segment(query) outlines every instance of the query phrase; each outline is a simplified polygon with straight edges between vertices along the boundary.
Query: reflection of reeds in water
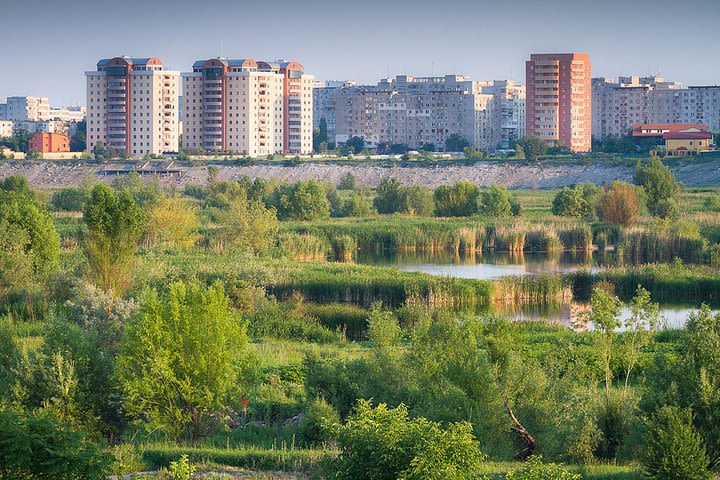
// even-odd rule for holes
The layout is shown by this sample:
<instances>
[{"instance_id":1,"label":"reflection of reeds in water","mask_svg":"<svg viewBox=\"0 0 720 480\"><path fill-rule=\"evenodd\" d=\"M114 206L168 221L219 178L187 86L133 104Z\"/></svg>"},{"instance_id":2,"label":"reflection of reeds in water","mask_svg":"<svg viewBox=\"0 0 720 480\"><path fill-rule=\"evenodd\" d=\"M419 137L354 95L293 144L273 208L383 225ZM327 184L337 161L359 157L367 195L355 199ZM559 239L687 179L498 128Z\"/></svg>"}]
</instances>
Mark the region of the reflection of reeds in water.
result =
<instances>
[{"instance_id":1,"label":"reflection of reeds in water","mask_svg":"<svg viewBox=\"0 0 720 480\"><path fill-rule=\"evenodd\" d=\"M703 238L690 237L677 233L661 233L653 232L640 228L623 231L617 244L622 245L622 251L631 263L638 264L644 263L667 262L679 258L685 262L692 263L701 262L707 244Z\"/></svg>"}]
</instances>

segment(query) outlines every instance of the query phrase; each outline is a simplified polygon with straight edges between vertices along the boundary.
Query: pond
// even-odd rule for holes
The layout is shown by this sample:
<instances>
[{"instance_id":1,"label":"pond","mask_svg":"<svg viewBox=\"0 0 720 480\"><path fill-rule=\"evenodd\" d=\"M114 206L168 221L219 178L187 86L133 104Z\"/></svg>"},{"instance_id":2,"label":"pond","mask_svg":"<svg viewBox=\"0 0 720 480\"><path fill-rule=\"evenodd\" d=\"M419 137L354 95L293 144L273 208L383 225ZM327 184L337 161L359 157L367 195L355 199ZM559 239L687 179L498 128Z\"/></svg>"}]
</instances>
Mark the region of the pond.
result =
<instances>
[{"instance_id":1,"label":"pond","mask_svg":"<svg viewBox=\"0 0 720 480\"><path fill-rule=\"evenodd\" d=\"M493 280L508 276L533 275L547 273L567 273L579 270L590 270L594 272L615 264L615 258L610 251L601 256L596 252L529 253L519 254L484 252L480 254L454 254L446 252L385 252L381 253L360 253L357 258L358 263L397 268L404 271L412 271L448 277L484 280ZM520 321L544 320L568 326L572 326L580 321L589 309L589 305L579 302L573 302L564 304L493 305L489 311ZM663 325L669 328L681 328L685 323L690 313L700 306L684 305L660 304ZM624 320L630 314L626 308L622 315Z\"/></svg>"}]
</instances>

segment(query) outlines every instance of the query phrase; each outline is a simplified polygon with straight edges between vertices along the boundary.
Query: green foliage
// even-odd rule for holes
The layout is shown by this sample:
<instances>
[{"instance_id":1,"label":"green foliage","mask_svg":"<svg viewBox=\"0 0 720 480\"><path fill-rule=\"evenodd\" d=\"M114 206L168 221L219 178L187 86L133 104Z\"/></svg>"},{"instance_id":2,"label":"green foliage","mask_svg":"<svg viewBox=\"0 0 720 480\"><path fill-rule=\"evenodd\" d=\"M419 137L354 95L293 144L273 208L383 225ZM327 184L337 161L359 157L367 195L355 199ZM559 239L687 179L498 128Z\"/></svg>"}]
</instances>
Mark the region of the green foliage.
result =
<instances>
[{"instance_id":1,"label":"green foliage","mask_svg":"<svg viewBox=\"0 0 720 480\"><path fill-rule=\"evenodd\" d=\"M594 216L595 204L595 197L599 188L592 184L584 184L578 185L572 188L565 187L557 193L553 200L552 211L553 215L576 217L580 217L591 220Z\"/></svg>"},{"instance_id":2,"label":"green foliage","mask_svg":"<svg viewBox=\"0 0 720 480\"><path fill-rule=\"evenodd\" d=\"M582 475L571 473L566 467L552 463L542 463L542 456L531 456L523 468L509 471L505 476L505 480L580 480Z\"/></svg>"},{"instance_id":3,"label":"green foliage","mask_svg":"<svg viewBox=\"0 0 720 480\"><path fill-rule=\"evenodd\" d=\"M457 133L452 133L446 137L445 144L445 151L450 152L463 152L465 148L470 146L470 144L461 134Z\"/></svg>"},{"instance_id":4,"label":"green foliage","mask_svg":"<svg viewBox=\"0 0 720 480\"><path fill-rule=\"evenodd\" d=\"M246 190L242 189L228 200L226 206L216 209L215 214L217 221L221 226L214 234L215 247L221 250L227 247L250 251L256 253L263 253L268 251L275 242L274 238L279 226L275 208L267 208L260 199L250 199Z\"/></svg>"},{"instance_id":5,"label":"green foliage","mask_svg":"<svg viewBox=\"0 0 720 480\"><path fill-rule=\"evenodd\" d=\"M59 211L82 211L87 200L88 196L88 189L81 187L68 187L55 191L51 198L51 205L54 210Z\"/></svg>"},{"instance_id":6,"label":"green foliage","mask_svg":"<svg viewBox=\"0 0 720 480\"><path fill-rule=\"evenodd\" d=\"M640 201L634 187L624 182L616 181L601 194L599 202L599 210L601 219L606 223L627 227L635 223L640 209Z\"/></svg>"},{"instance_id":7,"label":"green foliage","mask_svg":"<svg viewBox=\"0 0 720 480\"><path fill-rule=\"evenodd\" d=\"M645 438L647 443L647 449L643 463L646 473L653 478L660 480L704 480L712 478L712 474L707 470L709 462L702 438L695 430L693 426L693 415L690 409L683 409L667 406L662 408L648 420Z\"/></svg>"},{"instance_id":8,"label":"green foliage","mask_svg":"<svg viewBox=\"0 0 720 480\"><path fill-rule=\"evenodd\" d=\"M366 192L358 191L354 191L349 198L346 199L342 207L342 216L349 217L365 217L370 216L373 212L373 205L368 194Z\"/></svg>"},{"instance_id":9,"label":"green foliage","mask_svg":"<svg viewBox=\"0 0 720 480\"><path fill-rule=\"evenodd\" d=\"M370 314L368 318L368 339L376 346L382 348L386 348L399 346L402 336L402 332L397 320L391 311L383 311L381 303L374 303L371 308Z\"/></svg>"},{"instance_id":10,"label":"green foliage","mask_svg":"<svg viewBox=\"0 0 720 480\"><path fill-rule=\"evenodd\" d=\"M161 429L177 439L189 440L194 443L211 432L223 419L221 413L229 406L241 378L247 340L244 325L229 311L227 298L220 283L206 289L194 282L186 284L179 282L171 285L167 294L161 297L154 291L148 292L137 315L131 320L127 328L118 362L119 377L126 393L126 406L131 413L147 415L152 427Z\"/></svg>"},{"instance_id":11,"label":"green foliage","mask_svg":"<svg viewBox=\"0 0 720 480\"><path fill-rule=\"evenodd\" d=\"M376 195L374 201L374 205L379 214L387 214L401 211L402 205L400 191L401 187L400 183L397 179L390 177L385 177L380 182L376 190Z\"/></svg>"},{"instance_id":12,"label":"green foliage","mask_svg":"<svg viewBox=\"0 0 720 480\"><path fill-rule=\"evenodd\" d=\"M355 412L339 430L338 438L339 456L333 463L329 478L343 479L412 480L462 480L473 474L484 458L474 438L471 425L464 423L453 423L444 428L423 418L411 419L404 404L390 410L384 403L374 409L368 401L361 401Z\"/></svg>"},{"instance_id":13,"label":"green foliage","mask_svg":"<svg viewBox=\"0 0 720 480\"><path fill-rule=\"evenodd\" d=\"M468 216L475 214L478 208L478 198L480 194L479 188L475 184L461 179L451 186L447 185L441 186L436 189L434 193L436 215L449 217Z\"/></svg>"},{"instance_id":14,"label":"green foliage","mask_svg":"<svg viewBox=\"0 0 720 480\"><path fill-rule=\"evenodd\" d=\"M671 201L676 201L681 189L681 185L677 180L669 168L664 165L659 157L651 157L645 164L638 162L633 180L635 184L643 188L647 197L647 204L650 212L664 218L671 213L675 213L677 206L673 207Z\"/></svg>"},{"instance_id":15,"label":"green foliage","mask_svg":"<svg viewBox=\"0 0 720 480\"><path fill-rule=\"evenodd\" d=\"M311 180L306 182L297 182L293 184L281 184L275 191L273 195L273 206L276 208L278 216L281 220L304 220L309 221L322 219L330 216L330 205L325 190L321 184L315 180Z\"/></svg>"},{"instance_id":16,"label":"green foliage","mask_svg":"<svg viewBox=\"0 0 720 480\"><path fill-rule=\"evenodd\" d=\"M151 206L156 203L162 194L162 189L157 178L152 178L146 181L141 175L135 172L131 172L130 174L120 177L113 181L113 188L120 192L126 192L130 195L137 205L144 208Z\"/></svg>"},{"instance_id":17,"label":"green foliage","mask_svg":"<svg viewBox=\"0 0 720 480\"><path fill-rule=\"evenodd\" d=\"M479 212L490 217L501 218L519 214L518 204L513 196L505 186L494 185L488 190L482 192L479 207Z\"/></svg>"},{"instance_id":18,"label":"green foliage","mask_svg":"<svg viewBox=\"0 0 720 480\"><path fill-rule=\"evenodd\" d=\"M355 190L357 182L355 175L351 172L347 172L340 180L337 185L338 190Z\"/></svg>"},{"instance_id":19,"label":"green foliage","mask_svg":"<svg viewBox=\"0 0 720 480\"><path fill-rule=\"evenodd\" d=\"M102 289L113 292L118 297L123 294L132 282L131 272L135 253L145 225L145 214L127 192L123 191L118 194L104 184L98 184L92 189L85 207L83 218L88 229L84 242L85 253L88 261L88 273L91 280Z\"/></svg>"},{"instance_id":20,"label":"green foliage","mask_svg":"<svg viewBox=\"0 0 720 480\"><path fill-rule=\"evenodd\" d=\"M10 400L11 387L15 384L17 372L21 362L21 350L13 335L13 327L11 317L0 318L0 405Z\"/></svg>"},{"instance_id":21,"label":"green foliage","mask_svg":"<svg viewBox=\"0 0 720 480\"><path fill-rule=\"evenodd\" d=\"M87 148L86 142L87 134L87 127L86 129L87 124L86 119L76 123L76 129L73 135L70 140L70 152L85 152Z\"/></svg>"},{"instance_id":22,"label":"green foliage","mask_svg":"<svg viewBox=\"0 0 720 480\"><path fill-rule=\"evenodd\" d=\"M170 463L169 470L170 476L172 480L190 480L195 470L195 466L190 463L187 454L183 454L179 460Z\"/></svg>"},{"instance_id":23,"label":"green foliage","mask_svg":"<svg viewBox=\"0 0 720 480\"><path fill-rule=\"evenodd\" d=\"M110 458L81 434L55 421L47 415L33 416L23 416L7 411L0 411L0 478L7 479L49 480L60 479L93 480L104 479Z\"/></svg>"},{"instance_id":24,"label":"green foliage","mask_svg":"<svg viewBox=\"0 0 720 480\"><path fill-rule=\"evenodd\" d=\"M432 189L420 186L404 186L400 188L400 208L399 212L415 216L428 216L432 215L434 208L434 201Z\"/></svg>"},{"instance_id":25,"label":"green foliage","mask_svg":"<svg viewBox=\"0 0 720 480\"><path fill-rule=\"evenodd\" d=\"M526 136L518 140L517 144L522 148L526 159L532 162L537 161L542 156L546 154L548 150L548 145L542 138L535 136Z\"/></svg>"},{"instance_id":26,"label":"green foliage","mask_svg":"<svg viewBox=\"0 0 720 480\"><path fill-rule=\"evenodd\" d=\"M335 438L337 429L340 424L340 417L336 410L327 402L321 398L317 398L310 402L305 409L304 414L299 426L300 437L305 444L311 446L318 446L326 444Z\"/></svg>"}]
</instances>

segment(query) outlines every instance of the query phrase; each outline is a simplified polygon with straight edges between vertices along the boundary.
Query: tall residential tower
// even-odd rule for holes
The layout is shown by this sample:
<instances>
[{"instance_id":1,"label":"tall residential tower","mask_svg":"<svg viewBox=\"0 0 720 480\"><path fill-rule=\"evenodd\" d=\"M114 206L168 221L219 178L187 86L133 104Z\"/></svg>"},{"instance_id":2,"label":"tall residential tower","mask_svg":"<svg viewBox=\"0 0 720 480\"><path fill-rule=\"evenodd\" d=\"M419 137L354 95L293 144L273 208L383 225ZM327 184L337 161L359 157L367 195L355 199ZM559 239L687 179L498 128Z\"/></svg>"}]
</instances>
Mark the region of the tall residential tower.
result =
<instances>
[{"instance_id":1,"label":"tall residential tower","mask_svg":"<svg viewBox=\"0 0 720 480\"><path fill-rule=\"evenodd\" d=\"M558 142L573 152L586 152L591 149L592 123L591 64L588 54L569 53L567 54L532 54L530 60L526 62L526 134L541 137L550 144Z\"/></svg>"},{"instance_id":2,"label":"tall residential tower","mask_svg":"<svg viewBox=\"0 0 720 480\"><path fill-rule=\"evenodd\" d=\"M90 153L99 142L113 149L126 152L128 156L142 156L146 154L158 154L178 151L178 116L179 72L164 70L162 61L157 58L135 58L122 56L101 60L97 64L97 70L86 72L87 94L87 147Z\"/></svg>"},{"instance_id":3,"label":"tall residential tower","mask_svg":"<svg viewBox=\"0 0 720 480\"><path fill-rule=\"evenodd\" d=\"M183 148L206 151L233 151L252 156L262 156L276 153L297 154L307 154L312 152L313 92L313 77L305 74L300 63L289 61L267 62L250 59L238 59L217 58L195 62L192 72L183 73L182 109L183 113Z\"/></svg>"}]
</instances>

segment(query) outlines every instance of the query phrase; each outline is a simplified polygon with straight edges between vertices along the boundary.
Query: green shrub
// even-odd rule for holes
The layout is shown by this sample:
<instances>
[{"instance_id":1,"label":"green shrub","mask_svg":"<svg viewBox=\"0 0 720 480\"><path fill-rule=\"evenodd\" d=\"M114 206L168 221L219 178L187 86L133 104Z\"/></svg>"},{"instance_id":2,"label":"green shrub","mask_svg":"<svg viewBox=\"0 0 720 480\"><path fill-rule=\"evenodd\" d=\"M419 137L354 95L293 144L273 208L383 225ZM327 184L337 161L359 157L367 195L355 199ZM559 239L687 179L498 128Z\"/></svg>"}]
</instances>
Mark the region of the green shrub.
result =
<instances>
[{"instance_id":1,"label":"green shrub","mask_svg":"<svg viewBox=\"0 0 720 480\"><path fill-rule=\"evenodd\" d=\"M195 466L190 463L187 454L183 454L179 460L170 463L169 470L170 476L172 480L190 480L195 470Z\"/></svg>"},{"instance_id":2,"label":"green shrub","mask_svg":"<svg viewBox=\"0 0 720 480\"><path fill-rule=\"evenodd\" d=\"M337 428L340 422L340 418L338 412L326 401L322 398L317 398L309 403L304 411L304 415L299 425L300 437L308 446L314 446L326 444L335 438Z\"/></svg>"},{"instance_id":3,"label":"green shrub","mask_svg":"<svg viewBox=\"0 0 720 480\"><path fill-rule=\"evenodd\" d=\"M517 203L506 187L501 185L495 185L486 191L482 192L479 208L479 212L488 216L498 218L507 217L513 214L513 205ZM517 215L520 211L516 209Z\"/></svg>"},{"instance_id":4,"label":"green shrub","mask_svg":"<svg viewBox=\"0 0 720 480\"><path fill-rule=\"evenodd\" d=\"M84 188L67 187L59 190L53 193L51 200L51 205L54 210L61 211L82 211L85 203L88 197L88 191Z\"/></svg>"},{"instance_id":5,"label":"green shrub","mask_svg":"<svg viewBox=\"0 0 720 480\"><path fill-rule=\"evenodd\" d=\"M470 216L476 213L478 208L478 198L480 194L479 188L474 184L468 181L461 180L452 185L444 185L436 188L434 193L435 205L435 212L437 216L448 217ZM509 205L507 206L509 215Z\"/></svg>"},{"instance_id":6,"label":"green shrub","mask_svg":"<svg viewBox=\"0 0 720 480\"><path fill-rule=\"evenodd\" d=\"M643 465L647 474L659 480L705 480L713 477L707 469L709 461L702 439L693 426L693 416L691 410L668 406L664 406L648 421L646 437L647 449Z\"/></svg>"},{"instance_id":7,"label":"green shrub","mask_svg":"<svg viewBox=\"0 0 720 480\"><path fill-rule=\"evenodd\" d=\"M542 463L542 456L531 456L523 468L516 470L512 470L507 473L505 477L506 480L580 480L582 475L571 473L566 467L552 463Z\"/></svg>"}]
</instances>

